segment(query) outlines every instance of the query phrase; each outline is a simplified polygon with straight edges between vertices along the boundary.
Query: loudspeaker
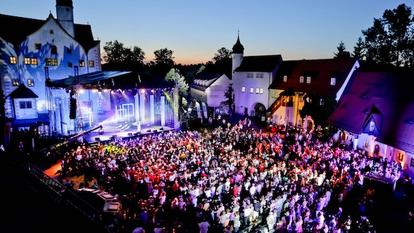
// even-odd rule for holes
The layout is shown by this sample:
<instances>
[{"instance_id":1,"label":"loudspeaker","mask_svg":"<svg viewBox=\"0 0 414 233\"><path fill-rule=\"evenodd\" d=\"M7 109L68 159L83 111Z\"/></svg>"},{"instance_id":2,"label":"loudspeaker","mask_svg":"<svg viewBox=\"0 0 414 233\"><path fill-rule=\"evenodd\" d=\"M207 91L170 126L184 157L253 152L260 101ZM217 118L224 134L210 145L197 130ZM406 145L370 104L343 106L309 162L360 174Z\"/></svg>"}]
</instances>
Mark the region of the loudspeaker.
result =
<instances>
[{"instance_id":1,"label":"loudspeaker","mask_svg":"<svg viewBox=\"0 0 414 233\"><path fill-rule=\"evenodd\" d=\"M70 109L69 118L72 119L76 119L76 112L77 106L76 99L74 98L70 98Z\"/></svg>"}]
</instances>

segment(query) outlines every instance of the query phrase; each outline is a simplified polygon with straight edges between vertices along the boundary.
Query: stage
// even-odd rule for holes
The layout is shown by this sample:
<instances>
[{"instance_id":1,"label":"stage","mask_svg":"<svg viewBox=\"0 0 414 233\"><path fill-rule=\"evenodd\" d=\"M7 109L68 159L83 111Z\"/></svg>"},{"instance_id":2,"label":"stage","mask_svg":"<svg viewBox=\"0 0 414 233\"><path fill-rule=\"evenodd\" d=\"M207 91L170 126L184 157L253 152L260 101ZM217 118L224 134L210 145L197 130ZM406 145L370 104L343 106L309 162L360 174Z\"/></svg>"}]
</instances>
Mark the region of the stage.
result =
<instances>
[{"instance_id":1,"label":"stage","mask_svg":"<svg viewBox=\"0 0 414 233\"><path fill-rule=\"evenodd\" d=\"M133 125L123 124L117 125L103 125L101 130L94 131L87 134L83 136L83 140L88 143L92 143L100 141L106 141L116 139L121 139L126 138L135 137L139 135L143 135L162 132L169 131L173 130L173 128L166 126L160 126L154 125L152 126L142 127L140 131L138 131L137 127Z\"/></svg>"}]
</instances>

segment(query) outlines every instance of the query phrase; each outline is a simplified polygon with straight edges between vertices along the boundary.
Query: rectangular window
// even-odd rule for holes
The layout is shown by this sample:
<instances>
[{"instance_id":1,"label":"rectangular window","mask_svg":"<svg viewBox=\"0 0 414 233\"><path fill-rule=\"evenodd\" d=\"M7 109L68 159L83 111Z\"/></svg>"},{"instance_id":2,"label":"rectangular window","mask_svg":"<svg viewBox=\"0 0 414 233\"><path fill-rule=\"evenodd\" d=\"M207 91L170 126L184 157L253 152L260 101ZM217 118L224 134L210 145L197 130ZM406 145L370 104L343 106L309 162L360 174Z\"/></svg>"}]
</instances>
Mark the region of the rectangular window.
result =
<instances>
[{"instance_id":1,"label":"rectangular window","mask_svg":"<svg viewBox=\"0 0 414 233\"><path fill-rule=\"evenodd\" d=\"M320 100L320 105L323 106L324 104L324 99L322 97Z\"/></svg>"},{"instance_id":2,"label":"rectangular window","mask_svg":"<svg viewBox=\"0 0 414 233\"><path fill-rule=\"evenodd\" d=\"M10 64L17 64L17 58L15 56L11 56L10 59Z\"/></svg>"},{"instance_id":3,"label":"rectangular window","mask_svg":"<svg viewBox=\"0 0 414 233\"><path fill-rule=\"evenodd\" d=\"M330 85L333 86L337 85L336 84L336 78L335 77L331 77L330 81Z\"/></svg>"},{"instance_id":4,"label":"rectangular window","mask_svg":"<svg viewBox=\"0 0 414 233\"><path fill-rule=\"evenodd\" d=\"M79 62L79 66L82 67L86 66L85 65L85 61L84 60L80 60Z\"/></svg>"},{"instance_id":5,"label":"rectangular window","mask_svg":"<svg viewBox=\"0 0 414 233\"><path fill-rule=\"evenodd\" d=\"M27 82L27 86L29 87L33 87L34 85L34 79L28 79Z\"/></svg>"},{"instance_id":6,"label":"rectangular window","mask_svg":"<svg viewBox=\"0 0 414 233\"><path fill-rule=\"evenodd\" d=\"M73 67L73 66L72 62L68 62L68 67L71 67L69 68Z\"/></svg>"},{"instance_id":7,"label":"rectangular window","mask_svg":"<svg viewBox=\"0 0 414 233\"><path fill-rule=\"evenodd\" d=\"M20 101L19 103L20 109L31 109L32 107L32 102L30 101Z\"/></svg>"},{"instance_id":8,"label":"rectangular window","mask_svg":"<svg viewBox=\"0 0 414 233\"><path fill-rule=\"evenodd\" d=\"M252 73L248 73L247 76L247 78L253 78L253 74Z\"/></svg>"},{"instance_id":9,"label":"rectangular window","mask_svg":"<svg viewBox=\"0 0 414 233\"><path fill-rule=\"evenodd\" d=\"M52 55L56 55L57 53L57 47L55 46L51 46L51 53Z\"/></svg>"},{"instance_id":10,"label":"rectangular window","mask_svg":"<svg viewBox=\"0 0 414 233\"><path fill-rule=\"evenodd\" d=\"M250 88L250 93L254 93L254 88Z\"/></svg>"},{"instance_id":11,"label":"rectangular window","mask_svg":"<svg viewBox=\"0 0 414 233\"><path fill-rule=\"evenodd\" d=\"M17 79L13 79L12 82L12 86L19 86L19 80Z\"/></svg>"},{"instance_id":12,"label":"rectangular window","mask_svg":"<svg viewBox=\"0 0 414 233\"><path fill-rule=\"evenodd\" d=\"M47 58L46 61L46 65L49 66L57 66L58 64L58 63L57 59L53 58Z\"/></svg>"},{"instance_id":13,"label":"rectangular window","mask_svg":"<svg viewBox=\"0 0 414 233\"><path fill-rule=\"evenodd\" d=\"M54 31L52 30L49 31L50 34L54 34Z\"/></svg>"},{"instance_id":14,"label":"rectangular window","mask_svg":"<svg viewBox=\"0 0 414 233\"><path fill-rule=\"evenodd\" d=\"M38 65L38 59L33 57L29 59L31 60L30 61L31 65Z\"/></svg>"},{"instance_id":15,"label":"rectangular window","mask_svg":"<svg viewBox=\"0 0 414 233\"><path fill-rule=\"evenodd\" d=\"M283 82L287 82L287 77L288 79L287 75L284 75L283 78Z\"/></svg>"},{"instance_id":16,"label":"rectangular window","mask_svg":"<svg viewBox=\"0 0 414 233\"><path fill-rule=\"evenodd\" d=\"M93 60L89 61L88 62L88 66L90 67L94 67L95 65Z\"/></svg>"},{"instance_id":17,"label":"rectangular window","mask_svg":"<svg viewBox=\"0 0 414 233\"><path fill-rule=\"evenodd\" d=\"M31 64L31 58L29 57L25 57L24 60L24 64L29 65Z\"/></svg>"},{"instance_id":18,"label":"rectangular window","mask_svg":"<svg viewBox=\"0 0 414 233\"><path fill-rule=\"evenodd\" d=\"M246 91L246 87L242 87L241 91L244 92Z\"/></svg>"},{"instance_id":19,"label":"rectangular window","mask_svg":"<svg viewBox=\"0 0 414 233\"><path fill-rule=\"evenodd\" d=\"M299 81L300 83L304 83L304 76L300 76Z\"/></svg>"},{"instance_id":20,"label":"rectangular window","mask_svg":"<svg viewBox=\"0 0 414 233\"><path fill-rule=\"evenodd\" d=\"M306 79L306 83L309 84L311 83L311 76L307 76Z\"/></svg>"},{"instance_id":21,"label":"rectangular window","mask_svg":"<svg viewBox=\"0 0 414 233\"><path fill-rule=\"evenodd\" d=\"M260 87L259 93L262 94L264 93L264 90L261 88Z\"/></svg>"},{"instance_id":22,"label":"rectangular window","mask_svg":"<svg viewBox=\"0 0 414 233\"><path fill-rule=\"evenodd\" d=\"M35 48L36 50L40 50L41 48L41 43L35 43Z\"/></svg>"},{"instance_id":23,"label":"rectangular window","mask_svg":"<svg viewBox=\"0 0 414 233\"><path fill-rule=\"evenodd\" d=\"M259 94L260 90L259 88L256 88L256 94Z\"/></svg>"},{"instance_id":24,"label":"rectangular window","mask_svg":"<svg viewBox=\"0 0 414 233\"><path fill-rule=\"evenodd\" d=\"M263 74L256 74L256 78L263 78Z\"/></svg>"}]
</instances>

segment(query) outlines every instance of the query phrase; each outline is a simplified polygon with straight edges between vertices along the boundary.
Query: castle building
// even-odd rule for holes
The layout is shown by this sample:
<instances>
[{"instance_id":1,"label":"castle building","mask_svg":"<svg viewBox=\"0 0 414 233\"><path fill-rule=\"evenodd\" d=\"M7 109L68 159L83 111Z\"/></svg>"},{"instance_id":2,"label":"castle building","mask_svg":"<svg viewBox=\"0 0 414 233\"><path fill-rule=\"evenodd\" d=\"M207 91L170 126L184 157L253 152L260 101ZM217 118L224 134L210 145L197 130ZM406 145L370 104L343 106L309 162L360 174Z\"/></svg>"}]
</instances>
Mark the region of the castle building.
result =
<instances>
[{"instance_id":1,"label":"castle building","mask_svg":"<svg viewBox=\"0 0 414 233\"><path fill-rule=\"evenodd\" d=\"M1 87L6 98L5 110L6 116L10 121L14 129L24 129L34 124L43 125L39 130L61 134L67 134L75 128L75 122L69 118L69 93L63 89L49 89L46 84L48 80L57 80L79 75L101 71L100 41L94 39L90 25L74 23L72 0L56 0L56 17L51 14L43 20L0 14L0 21L2 25L0 29L0 69Z\"/></svg>"}]
</instances>

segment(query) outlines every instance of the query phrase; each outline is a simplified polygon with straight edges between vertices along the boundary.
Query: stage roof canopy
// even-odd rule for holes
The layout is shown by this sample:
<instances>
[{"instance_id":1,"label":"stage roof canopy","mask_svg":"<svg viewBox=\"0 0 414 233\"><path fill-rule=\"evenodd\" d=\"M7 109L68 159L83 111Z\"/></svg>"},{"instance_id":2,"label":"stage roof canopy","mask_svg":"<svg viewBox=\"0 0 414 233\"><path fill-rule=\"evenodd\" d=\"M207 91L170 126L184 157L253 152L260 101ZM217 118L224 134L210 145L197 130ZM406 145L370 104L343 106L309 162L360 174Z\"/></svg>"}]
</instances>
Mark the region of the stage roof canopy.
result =
<instances>
[{"instance_id":1,"label":"stage roof canopy","mask_svg":"<svg viewBox=\"0 0 414 233\"><path fill-rule=\"evenodd\" d=\"M157 88L174 87L172 82L165 81L165 78L153 76L148 74L139 74L129 71L99 71L75 76L70 76L66 78L58 80L47 80L47 87L58 88L70 88L74 86L81 86L86 89L121 89L144 88Z\"/></svg>"},{"instance_id":2,"label":"stage roof canopy","mask_svg":"<svg viewBox=\"0 0 414 233\"><path fill-rule=\"evenodd\" d=\"M126 75L132 73L129 71L99 71L95 72L84 74L77 76L70 76L67 78L56 80L49 80L47 83L47 87L65 88L77 85L79 85L87 87L92 87L99 84L104 81L110 79L115 78Z\"/></svg>"}]
</instances>

